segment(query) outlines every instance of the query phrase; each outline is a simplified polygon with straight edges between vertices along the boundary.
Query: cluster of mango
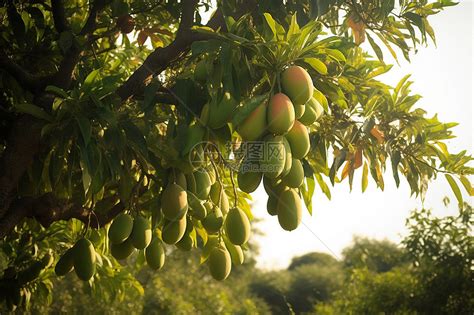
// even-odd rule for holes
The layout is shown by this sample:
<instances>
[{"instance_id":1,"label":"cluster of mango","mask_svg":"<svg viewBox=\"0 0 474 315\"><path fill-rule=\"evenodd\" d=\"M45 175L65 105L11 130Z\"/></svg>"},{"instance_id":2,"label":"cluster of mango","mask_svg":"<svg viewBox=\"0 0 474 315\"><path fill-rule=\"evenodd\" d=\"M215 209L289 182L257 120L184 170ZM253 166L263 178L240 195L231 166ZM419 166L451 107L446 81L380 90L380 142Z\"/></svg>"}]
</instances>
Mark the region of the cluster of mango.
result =
<instances>
[{"instance_id":1,"label":"cluster of mango","mask_svg":"<svg viewBox=\"0 0 474 315\"><path fill-rule=\"evenodd\" d=\"M289 231L294 230L299 224L301 220L301 201L297 190L303 184L304 176L304 170L301 160L308 154L310 147L310 140L307 126L312 125L322 114L324 110L322 106L313 96L314 89L312 80L306 70L298 66L290 66L281 75L281 87L284 93L276 93L270 98L269 102L260 104L243 122L237 129L244 141L263 141L258 159L248 157L243 160L238 177L239 188L245 192L250 193L256 190L263 178L263 183L268 196L267 210L272 215L277 215L282 228Z\"/></svg>"},{"instance_id":2,"label":"cluster of mango","mask_svg":"<svg viewBox=\"0 0 474 315\"><path fill-rule=\"evenodd\" d=\"M55 267L55 271L56 275L60 276L64 276L70 272L74 269L79 279L86 281L92 278L95 273L96 269L96 261L97 257L94 246L89 240L85 238L81 238L76 242L74 246L68 249L60 258Z\"/></svg>"}]
</instances>

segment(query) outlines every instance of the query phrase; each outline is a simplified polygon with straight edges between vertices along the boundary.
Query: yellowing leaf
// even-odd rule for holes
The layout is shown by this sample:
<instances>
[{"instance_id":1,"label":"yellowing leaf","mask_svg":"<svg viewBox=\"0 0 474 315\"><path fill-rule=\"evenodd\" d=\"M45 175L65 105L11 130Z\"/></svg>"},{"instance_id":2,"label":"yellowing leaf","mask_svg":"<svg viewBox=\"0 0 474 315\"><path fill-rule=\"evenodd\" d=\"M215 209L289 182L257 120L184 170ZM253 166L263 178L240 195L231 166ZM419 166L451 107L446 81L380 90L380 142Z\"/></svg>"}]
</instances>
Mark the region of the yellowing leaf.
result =
<instances>
[{"instance_id":1,"label":"yellowing leaf","mask_svg":"<svg viewBox=\"0 0 474 315\"><path fill-rule=\"evenodd\" d=\"M458 201L459 205L462 205L463 203L463 199L462 194L459 188L459 187L453 177L449 174L445 174L445 176Z\"/></svg>"},{"instance_id":2,"label":"yellowing leaf","mask_svg":"<svg viewBox=\"0 0 474 315\"><path fill-rule=\"evenodd\" d=\"M326 65L323 62L316 58L306 58L303 60L307 63L315 70L319 73L324 75L327 74L327 69Z\"/></svg>"},{"instance_id":3,"label":"yellowing leaf","mask_svg":"<svg viewBox=\"0 0 474 315\"><path fill-rule=\"evenodd\" d=\"M384 190L384 181L383 177L379 163L376 163L376 167L375 167L377 178L377 182L382 191Z\"/></svg>"},{"instance_id":4,"label":"yellowing leaf","mask_svg":"<svg viewBox=\"0 0 474 315\"><path fill-rule=\"evenodd\" d=\"M138 42L139 46L143 46L146 41L148 38L148 32L144 31L140 31L142 32L139 32L137 39L137 44Z\"/></svg>"},{"instance_id":5,"label":"yellowing leaf","mask_svg":"<svg viewBox=\"0 0 474 315\"><path fill-rule=\"evenodd\" d=\"M384 134L380 129L379 131L378 126L374 126L371 130L370 132L372 136L376 138L378 143L381 144L385 143L384 142Z\"/></svg>"},{"instance_id":6,"label":"yellowing leaf","mask_svg":"<svg viewBox=\"0 0 474 315\"><path fill-rule=\"evenodd\" d=\"M350 16L347 21L348 26L351 28L354 35L354 39L356 44L358 45L364 42L365 40L365 25L363 21L359 19L358 21L354 16Z\"/></svg>"},{"instance_id":7,"label":"yellowing leaf","mask_svg":"<svg viewBox=\"0 0 474 315\"><path fill-rule=\"evenodd\" d=\"M368 166L366 162L364 162L362 177L362 192L366 192L365 191L368 185Z\"/></svg>"},{"instance_id":8,"label":"yellowing leaf","mask_svg":"<svg viewBox=\"0 0 474 315\"><path fill-rule=\"evenodd\" d=\"M467 192L469 195L470 196L474 196L474 188L471 184L469 180L466 176L462 175L461 175L460 179Z\"/></svg>"},{"instance_id":9,"label":"yellowing leaf","mask_svg":"<svg viewBox=\"0 0 474 315\"><path fill-rule=\"evenodd\" d=\"M352 167L351 161L347 161L342 171L341 177L341 181L345 179L348 175Z\"/></svg>"}]
</instances>

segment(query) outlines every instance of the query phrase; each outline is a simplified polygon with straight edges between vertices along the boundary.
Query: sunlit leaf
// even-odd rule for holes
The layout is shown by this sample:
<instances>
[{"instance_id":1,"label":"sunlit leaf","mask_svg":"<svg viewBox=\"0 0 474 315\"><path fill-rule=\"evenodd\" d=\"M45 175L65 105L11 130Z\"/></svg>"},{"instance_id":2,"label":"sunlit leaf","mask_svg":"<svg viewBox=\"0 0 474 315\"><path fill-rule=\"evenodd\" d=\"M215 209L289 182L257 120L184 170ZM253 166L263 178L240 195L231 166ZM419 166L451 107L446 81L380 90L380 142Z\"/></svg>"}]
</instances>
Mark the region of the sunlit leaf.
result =
<instances>
[{"instance_id":1,"label":"sunlit leaf","mask_svg":"<svg viewBox=\"0 0 474 315\"><path fill-rule=\"evenodd\" d=\"M449 174L445 174L445 178L446 178L450 186L458 201L459 205L462 205L463 203L463 199L462 194L459 188L459 187L453 177Z\"/></svg>"}]
</instances>

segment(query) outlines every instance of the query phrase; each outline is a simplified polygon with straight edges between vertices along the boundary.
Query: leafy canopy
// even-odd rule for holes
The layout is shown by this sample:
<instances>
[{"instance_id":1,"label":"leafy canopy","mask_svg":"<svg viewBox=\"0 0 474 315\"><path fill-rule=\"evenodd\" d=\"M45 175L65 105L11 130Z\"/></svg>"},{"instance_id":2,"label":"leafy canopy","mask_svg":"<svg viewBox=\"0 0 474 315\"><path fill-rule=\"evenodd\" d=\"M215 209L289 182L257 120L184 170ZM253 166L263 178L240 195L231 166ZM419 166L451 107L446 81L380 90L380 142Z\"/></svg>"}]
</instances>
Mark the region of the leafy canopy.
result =
<instances>
[{"instance_id":1,"label":"leafy canopy","mask_svg":"<svg viewBox=\"0 0 474 315\"><path fill-rule=\"evenodd\" d=\"M424 196L430 180L444 172L459 203L463 202L459 182L472 195L472 187L467 176L473 173L466 150L456 154L449 152L445 141L453 137L451 130L457 123L443 123L415 106L420 96L411 94L409 76L404 77L394 88L376 79L392 67L383 61L382 44L396 60L400 51L406 59L422 44L435 37L427 18L456 3L449 1L285 1L219 1L214 9L209 2L191 0L159 2L114 0L76 1L48 1L3 1L0 13L5 16L0 25L0 65L2 93L0 97L0 234L3 254L1 289L14 287L14 295L5 299L10 306L27 306L32 295L47 297L51 289L52 265L47 258L55 261L83 235L91 240L97 253L97 275L85 285L94 290L101 287L121 291L133 279L117 277L120 266L109 254L106 229L115 216L124 211L151 218L155 237L159 238L165 222L160 213L161 193L174 169L189 174L191 149L201 143L212 144L208 151L226 160L233 154L230 142L239 143L241 138L235 129L255 107L280 89L280 74L289 65L300 65L308 71L316 88L314 96L324 109L322 118L309 127L311 151L303 161L305 180L299 191L310 213L312 197L316 187L331 199L330 186L346 180L352 188L353 179L359 176L364 191L371 178L380 189L384 190L385 172L388 165L398 186L404 176L414 194ZM250 196L235 187L236 173L225 163L210 163L207 159L207 170L214 173L231 201L251 219ZM219 104L228 93L238 105L228 124L216 130L202 125L199 117L205 104ZM202 262L209 256L208 233L199 220L188 214L193 227L192 246L202 248ZM32 279L19 277L39 265L43 266ZM195 73L198 63L204 70L204 79L197 79ZM372 51L365 51L358 45L367 39ZM202 24L204 13L211 16L209 22Z\"/></svg>"}]
</instances>

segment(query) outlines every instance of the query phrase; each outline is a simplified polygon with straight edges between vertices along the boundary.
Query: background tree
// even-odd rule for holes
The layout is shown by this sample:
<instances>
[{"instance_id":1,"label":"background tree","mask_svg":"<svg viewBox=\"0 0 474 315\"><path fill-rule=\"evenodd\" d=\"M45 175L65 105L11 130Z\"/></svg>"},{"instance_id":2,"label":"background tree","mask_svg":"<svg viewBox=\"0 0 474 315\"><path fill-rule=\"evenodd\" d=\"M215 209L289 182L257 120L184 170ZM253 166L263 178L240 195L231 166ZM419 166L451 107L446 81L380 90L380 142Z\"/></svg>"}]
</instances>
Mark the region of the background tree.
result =
<instances>
[{"instance_id":1,"label":"background tree","mask_svg":"<svg viewBox=\"0 0 474 315\"><path fill-rule=\"evenodd\" d=\"M378 45L385 45L395 59L399 49L407 60L411 51L435 37L427 18L454 3L450 1L400 1L397 7L394 1L219 1L214 9L207 1L187 0L162 2L112 0L1 1L0 69L2 93L0 97L0 235L4 261L1 285L12 289L9 295L2 295L10 308L27 306L33 295L50 296L52 289L52 267L78 240L82 252L74 251L77 275L88 280L83 285L93 292L102 286L108 288L106 277L120 273L119 263L110 256L107 230L112 219L126 212L142 223L145 245L153 238L161 247L161 239L170 244L169 231L186 231L184 241L177 245L202 248L201 261L207 260L211 253L210 266L224 267L216 277L227 276L230 266L226 252L237 241L222 224L228 208L238 207L241 211L232 211L248 237L247 221L253 219L249 204L250 196L236 186L238 169L227 160L245 146L245 122L257 108L286 85L282 74L289 66L298 65L306 69L315 88L312 98L321 118L299 129L312 148L301 160L305 179L284 195L298 211L300 196L311 213L311 199L316 185L330 198L328 180L333 184L347 179L351 186L356 172L360 167L363 191L367 187L369 173L379 188L384 189L384 172L388 162L398 186L400 174L406 177L413 194L424 196L429 180L443 172L461 205L462 197L458 181L472 194L472 187L466 176L473 173L467 153L450 154L444 141L452 137L451 129L456 123L442 123L435 117L427 118L423 109L413 107L420 96L410 94L408 77L403 78L397 86L390 87L377 80L377 76L390 70ZM204 200L196 201L189 196L190 209L179 221L162 210L175 202L163 197L165 188L177 183ZM120 293L132 279L116 277L114 288ZM359 45L367 38L374 52L364 52ZM212 217L205 222L201 212L205 202ZM203 26L201 13L212 12L211 19ZM262 135L249 134L262 141L270 132L264 127ZM274 197L276 182L270 182L269 195ZM282 226L291 229L298 223L298 217L290 217L296 224ZM211 182L214 186L212 197L208 196ZM234 252L234 266L240 263ZM176 202L187 203L186 197Z\"/></svg>"},{"instance_id":2,"label":"background tree","mask_svg":"<svg viewBox=\"0 0 474 315\"><path fill-rule=\"evenodd\" d=\"M343 252L343 264L345 268L353 269L360 268L366 268L374 272L380 273L388 271L395 267L402 265L408 261L405 255L404 250L395 244L387 240L380 241L376 240L372 240L367 238L355 237L352 246L347 248Z\"/></svg>"},{"instance_id":3,"label":"background tree","mask_svg":"<svg viewBox=\"0 0 474 315\"><path fill-rule=\"evenodd\" d=\"M474 261L472 255L472 228L473 208L468 204L464 204L457 216L434 217L429 209L413 210L407 222L409 233L402 241L403 249L398 250L399 263L384 271L371 268L373 264L370 259L347 270L348 275L341 290L334 294L333 299L328 303L319 303L316 307L316 312L324 314L343 313L374 313L407 314L470 314L474 308L473 299L474 290L471 285L472 273L471 266ZM367 250L377 248L376 252L381 253L386 250L388 255L393 256L393 250L396 246L387 242L379 242L366 240L346 249L345 253L360 252L363 247L367 245Z\"/></svg>"}]
</instances>

